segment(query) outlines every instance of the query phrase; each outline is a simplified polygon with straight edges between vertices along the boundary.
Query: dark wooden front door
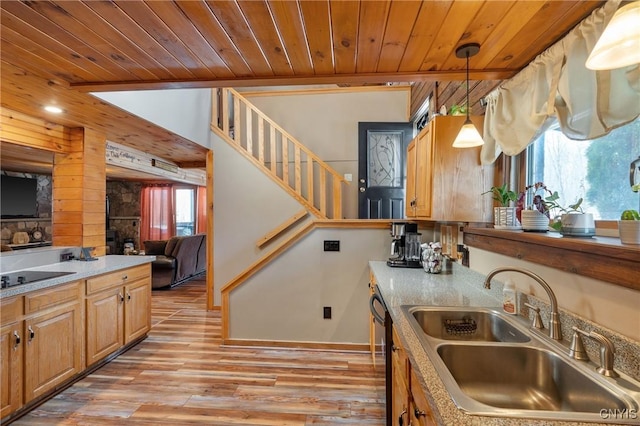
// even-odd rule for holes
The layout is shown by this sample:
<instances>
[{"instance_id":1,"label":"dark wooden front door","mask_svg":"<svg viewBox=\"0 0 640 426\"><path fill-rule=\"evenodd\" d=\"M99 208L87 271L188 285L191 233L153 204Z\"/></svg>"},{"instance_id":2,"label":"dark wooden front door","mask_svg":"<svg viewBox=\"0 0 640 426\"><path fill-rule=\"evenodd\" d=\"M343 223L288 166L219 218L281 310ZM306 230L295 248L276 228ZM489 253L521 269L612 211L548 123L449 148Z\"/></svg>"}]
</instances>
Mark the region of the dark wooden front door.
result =
<instances>
[{"instance_id":1,"label":"dark wooden front door","mask_svg":"<svg viewBox=\"0 0 640 426\"><path fill-rule=\"evenodd\" d=\"M404 217L405 184L406 178L406 151L413 135L413 127L411 123L383 123L361 122L359 126L359 174L358 178L359 192L359 219L399 219Z\"/></svg>"}]
</instances>

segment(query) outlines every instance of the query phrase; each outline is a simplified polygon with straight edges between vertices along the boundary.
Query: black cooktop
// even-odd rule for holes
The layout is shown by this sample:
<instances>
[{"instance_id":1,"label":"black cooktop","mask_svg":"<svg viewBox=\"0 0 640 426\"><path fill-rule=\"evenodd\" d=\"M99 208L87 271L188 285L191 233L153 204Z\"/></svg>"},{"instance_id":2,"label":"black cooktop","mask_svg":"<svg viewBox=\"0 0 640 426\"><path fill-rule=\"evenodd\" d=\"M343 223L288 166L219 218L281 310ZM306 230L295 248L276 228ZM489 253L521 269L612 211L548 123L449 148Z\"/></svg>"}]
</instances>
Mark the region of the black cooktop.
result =
<instances>
[{"instance_id":1,"label":"black cooktop","mask_svg":"<svg viewBox=\"0 0 640 426\"><path fill-rule=\"evenodd\" d=\"M65 272L43 271L30 271L20 271L1 275L1 288L6 288L54 278L66 275L72 274L75 272Z\"/></svg>"}]
</instances>

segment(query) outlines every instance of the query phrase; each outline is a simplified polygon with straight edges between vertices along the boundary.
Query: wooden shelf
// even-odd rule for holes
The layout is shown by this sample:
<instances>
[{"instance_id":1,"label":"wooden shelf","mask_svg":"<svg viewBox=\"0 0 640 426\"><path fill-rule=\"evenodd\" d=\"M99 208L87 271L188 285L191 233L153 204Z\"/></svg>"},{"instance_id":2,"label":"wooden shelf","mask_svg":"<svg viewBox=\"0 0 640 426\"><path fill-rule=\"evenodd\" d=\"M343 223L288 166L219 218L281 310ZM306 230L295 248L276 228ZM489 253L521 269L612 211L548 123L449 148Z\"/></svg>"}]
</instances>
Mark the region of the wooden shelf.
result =
<instances>
[{"instance_id":1,"label":"wooden shelf","mask_svg":"<svg viewBox=\"0 0 640 426\"><path fill-rule=\"evenodd\" d=\"M534 233L519 231L507 231L490 228L475 228L469 227L464 229L464 244L473 247L540 264L560 270L597 279L603 281L637 290L640 290L640 283L636 277L640 268L640 246L623 245L618 238L610 237L576 238L564 237L557 233Z\"/></svg>"}]
</instances>

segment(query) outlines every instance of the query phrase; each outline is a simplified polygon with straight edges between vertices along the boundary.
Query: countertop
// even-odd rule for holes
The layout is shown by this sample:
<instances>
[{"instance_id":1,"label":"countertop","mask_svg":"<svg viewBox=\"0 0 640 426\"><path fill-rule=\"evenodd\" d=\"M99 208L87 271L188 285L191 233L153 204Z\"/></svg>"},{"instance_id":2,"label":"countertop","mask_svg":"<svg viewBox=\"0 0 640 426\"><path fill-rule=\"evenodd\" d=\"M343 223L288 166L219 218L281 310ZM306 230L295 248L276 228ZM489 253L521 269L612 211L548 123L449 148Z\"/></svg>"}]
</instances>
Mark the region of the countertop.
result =
<instances>
[{"instance_id":1,"label":"countertop","mask_svg":"<svg viewBox=\"0 0 640 426\"><path fill-rule=\"evenodd\" d=\"M39 271L62 272L73 272L71 274L54 278L11 287L0 290L0 299L26 293L35 290L37 290L102 274L144 264L149 263L155 260L155 256L112 255L99 257L94 261L84 261L74 260L50 264L37 267L21 269L24 270Z\"/></svg>"},{"instance_id":2,"label":"countertop","mask_svg":"<svg viewBox=\"0 0 640 426\"><path fill-rule=\"evenodd\" d=\"M370 261L369 266L375 276L379 290L388 309L403 346L407 351L413 368L417 376L433 410L436 423L444 425L577 425L594 425L598 423L584 423L483 416L466 414L455 405L433 365L430 359L401 309L401 305L464 306L472 306L501 308L502 287L499 282L493 281L492 290L483 289L484 275L454 263L452 274L428 274L422 269L390 268L382 261Z\"/></svg>"}]
</instances>

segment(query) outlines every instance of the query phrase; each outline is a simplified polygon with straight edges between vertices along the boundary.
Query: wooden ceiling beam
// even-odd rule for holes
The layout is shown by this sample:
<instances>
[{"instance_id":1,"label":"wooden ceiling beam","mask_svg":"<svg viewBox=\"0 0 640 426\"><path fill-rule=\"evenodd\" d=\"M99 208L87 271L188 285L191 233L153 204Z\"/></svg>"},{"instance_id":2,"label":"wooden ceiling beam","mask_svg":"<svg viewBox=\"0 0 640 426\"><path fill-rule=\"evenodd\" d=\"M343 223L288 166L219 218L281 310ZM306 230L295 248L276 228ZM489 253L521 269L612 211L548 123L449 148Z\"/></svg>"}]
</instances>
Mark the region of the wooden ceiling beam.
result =
<instances>
[{"instance_id":1,"label":"wooden ceiling beam","mask_svg":"<svg viewBox=\"0 0 640 426\"><path fill-rule=\"evenodd\" d=\"M84 92L94 92L138 90L229 87L250 87L288 85L341 84L383 84L389 82L451 81L464 81L466 77L465 70L454 70L450 71L425 71L409 73L372 73L342 74L319 76L283 76L242 78L194 80L134 81L83 83L72 83L71 88ZM470 70L470 80L502 80L510 78L519 72L519 69L509 70L493 69L489 70Z\"/></svg>"}]
</instances>

